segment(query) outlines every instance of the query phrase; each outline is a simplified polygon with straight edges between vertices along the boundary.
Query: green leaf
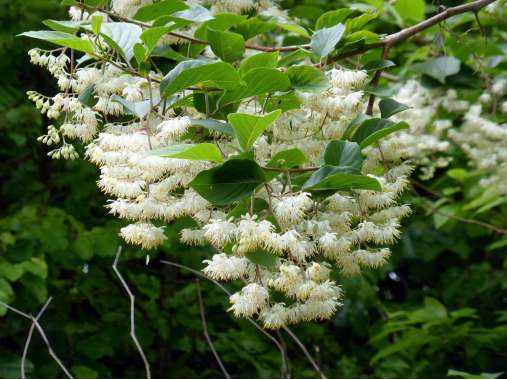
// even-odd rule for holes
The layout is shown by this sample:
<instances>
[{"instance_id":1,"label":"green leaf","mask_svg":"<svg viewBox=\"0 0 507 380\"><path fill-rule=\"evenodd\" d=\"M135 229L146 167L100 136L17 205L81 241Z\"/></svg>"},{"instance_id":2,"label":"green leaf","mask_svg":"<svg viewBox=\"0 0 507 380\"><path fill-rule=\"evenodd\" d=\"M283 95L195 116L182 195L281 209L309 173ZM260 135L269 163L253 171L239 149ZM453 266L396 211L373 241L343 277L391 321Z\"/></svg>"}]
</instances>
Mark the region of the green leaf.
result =
<instances>
[{"instance_id":1,"label":"green leaf","mask_svg":"<svg viewBox=\"0 0 507 380\"><path fill-rule=\"evenodd\" d=\"M379 103L379 107L381 114L382 119L386 119L393 115L406 110L410 108L410 107L404 104L400 103L393 99L389 98L385 99L382 99Z\"/></svg>"},{"instance_id":2,"label":"green leaf","mask_svg":"<svg viewBox=\"0 0 507 380\"><path fill-rule=\"evenodd\" d=\"M154 27L144 30L140 36L140 39L144 42L147 49L147 56L155 49L156 45L162 36L166 34L172 30L176 29L178 25L175 23L171 23L171 25L162 26Z\"/></svg>"},{"instance_id":3,"label":"green leaf","mask_svg":"<svg viewBox=\"0 0 507 380\"><path fill-rule=\"evenodd\" d=\"M402 129L408 129L409 125L405 122L395 123L389 120L385 119L376 118L372 118L364 121L362 123L357 129L353 135L352 140L358 143L362 149L376 142L380 139L392 133Z\"/></svg>"},{"instance_id":4,"label":"green leaf","mask_svg":"<svg viewBox=\"0 0 507 380\"><path fill-rule=\"evenodd\" d=\"M235 136L234 131L232 127L228 123L220 122L214 119L191 119L191 124L194 126L199 126L225 134L231 136Z\"/></svg>"},{"instance_id":5,"label":"green leaf","mask_svg":"<svg viewBox=\"0 0 507 380\"><path fill-rule=\"evenodd\" d=\"M220 31L226 31L230 28L240 23L246 19L246 16L233 13L220 13L216 14L214 18L205 22L198 28L195 30L194 37L206 40L208 39L207 33L209 28Z\"/></svg>"},{"instance_id":6,"label":"green leaf","mask_svg":"<svg viewBox=\"0 0 507 380\"><path fill-rule=\"evenodd\" d=\"M207 32L207 39L210 44L213 53L225 61L232 62L239 60L243 55L245 51L245 43L242 35L236 33L217 30L208 27Z\"/></svg>"},{"instance_id":7,"label":"green leaf","mask_svg":"<svg viewBox=\"0 0 507 380\"><path fill-rule=\"evenodd\" d=\"M363 46L366 44L372 44L380 41L379 35L373 32L366 30L361 30L348 34L345 39L346 45L349 49L351 46Z\"/></svg>"},{"instance_id":8,"label":"green leaf","mask_svg":"<svg viewBox=\"0 0 507 380\"><path fill-rule=\"evenodd\" d=\"M289 32L305 37L310 37L306 29L298 24L282 22L278 22L277 25L281 28Z\"/></svg>"},{"instance_id":9,"label":"green leaf","mask_svg":"<svg viewBox=\"0 0 507 380\"><path fill-rule=\"evenodd\" d=\"M430 336L423 334L418 330L414 331L410 331L403 335L395 342L388 345L376 353L371 360L371 364L376 364L379 360L397 353L411 349L415 349L421 346L429 343L439 338L435 336Z\"/></svg>"},{"instance_id":10,"label":"green leaf","mask_svg":"<svg viewBox=\"0 0 507 380\"><path fill-rule=\"evenodd\" d=\"M344 33L345 29L343 24L340 23L332 27L319 29L315 32L313 36L310 44L311 50L321 57L324 57L330 54L334 49L336 45L341 39Z\"/></svg>"},{"instance_id":11,"label":"green leaf","mask_svg":"<svg viewBox=\"0 0 507 380\"><path fill-rule=\"evenodd\" d=\"M224 206L246 198L252 195L257 187L266 181L263 171L254 161L241 159L232 159L219 166L199 173L190 184L190 187L207 200L213 204L220 206Z\"/></svg>"},{"instance_id":12,"label":"green leaf","mask_svg":"<svg viewBox=\"0 0 507 380\"><path fill-rule=\"evenodd\" d=\"M287 91L290 87L290 82L287 76L277 69L263 68L258 68L249 70L242 79L247 84L234 90L226 92L223 96L220 101L221 106L241 100L248 97L260 95L266 93L270 93L278 91Z\"/></svg>"},{"instance_id":13,"label":"green leaf","mask_svg":"<svg viewBox=\"0 0 507 380\"><path fill-rule=\"evenodd\" d=\"M253 17L240 23L235 27L235 31L243 36L244 39L247 40L256 36L257 35L266 33L271 31L276 28L276 24L272 22L268 22L263 20L258 17Z\"/></svg>"},{"instance_id":14,"label":"green leaf","mask_svg":"<svg viewBox=\"0 0 507 380\"><path fill-rule=\"evenodd\" d=\"M144 22L153 20L161 16L165 15L169 15L173 13L178 11L182 11L188 8L188 7L183 1L179 0L166 0L147 5L139 8L133 17L135 20L144 21Z\"/></svg>"},{"instance_id":15,"label":"green leaf","mask_svg":"<svg viewBox=\"0 0 507 380\"><path fill-rule=\"evenodd\" d=\"M134 45L140 42L140 37L143 31L141 27L132 23L122 22L111 22L107 23L102 23L101 34L107 43L114 49L128 62L134 57Z\"/></svg>"},{"instance_id":16,"label":"green leaf","mask_svg":"<svg viewBox=\"0 0 507 380\"><path fill-rule=\"evenodd\" d=\"M247 198L237 204L227 215L227 219L231 218L239 218L244 215L248 213L251 207L251 198ZM255 214L259 214L262 211L269 208L269 204L264 199L260 198L254 198L254 204L253 211Z\"/></svg>"},{"instance_id":17,"label":"green leaf","mask_svg":"<svg viewBox=\"0 0 507 380\"><path fill-rule=\"evenodd\" d=\"M31 31L29 32L25 32L19 35L46 41L62 46L70 48L79 51L92 55L94 54L93 44L88 40L84 40L71 34L55 31Z\"/></svg>"},{"instance_id":18,"label":"green leaf","mask_svg":"<svg viewBox=\"0 0 507 380\"><path fill-rule=\"evenodd\" d=\"M341 167L347 170L347 172L354 173L360 173L363 161L359 145L355 142L339 140L335 140L328 143L324 155L324 161L326 165L331 165L337 167Z\"/></svg>"},{"instance_id":19,"label":"green leaf","mask_svg":"<svg viewBox=\"0 0 507 380\"><path fill-rule=\"evenodd\" d=\"M235 132L237 138L243 151L249 151L257 139L272 123L276 121L281 114L281 110L276 110L266 115L260 116L242 113L234 113L228 115L228 120Z\"/></svg>"},{"instance_id":20,"label":"green leaf","mask_svg":"<svg viewBox=\"0 0 507 380\"><path fill-rule=\"evenodd\" d=\"M176 12L172 14L172 16L180 19L189 21L194 22L204 22L213 19L213 14L207 9L199 5L193 7L193 8Z\"/></svg>"},{"instance_id":21,"label":"green leaf","mask_svg":"<svg viewBox=\"0 0 507 380\"><path fill-rule=\"evenodd\" d=\"M143 44L139 43L138 43L134 46L133 50L134 56L138 65L140 69L140 71L143 71L146 66L146 61L149 55L147 51L147 49Z\"/></svg>"},{"instance_id":22,"label":"green leaf","mask_svg":"<svg viewBox=\"0 0 507 380\"><path fill-rule=\"evenodd\" d=\"M425 9L425 0L396 0L394 8L398 14L403 20L406 25L415 22L419 22L424 19Z\"/></svg>"},{"instance_id":23,"label":"green leaf","mask_svg":"<svg viewBox=\"0 0 507 380\"><path fill-rule=\"evenodd\" d=\"M257 68L266 68L275 69L277 66L279 54L278 52L271 52L267 53L261 53L255 54L244 59L241 63L239 70L239 72L242 77L246 74L251 70Z\"/></svg>"},{"instance_id":24,"label":"green leaf","mask_svg":"<svg viewBox=\"0 0 507 380\"><path fill-rule=\"evenodd\" d=\"M459 60L454 57L450 56L443 56L436 58L427 60L421 63L414 64L412 68L417 71L427 75L435 79L444 85L447 77L456 74L460 71L461 63Z\"/></svg>"},{"instance_id":25,"label":"green leaf","mask_svg":"<svg viewBox=\"0 0 507 380\"><path fill-rule=\"evenodd\" d=\"M52 29L52 30L72 34L76 33L79 29L83 22L79 21L60 20L56 20L48 19L41 22L45 25Z\"/></svg>"},{"instance_id":26,"label":"green leaf","mask_svg":"<svg viewBox=\"0 0 507 380\"><path fill-rule=\"evenodd\" d=\"M315 28L317 29L321 29L325 27L330 27L340 23L343 23L349 16L355 12L353 9L347 8L338 9L326 12L320 16L317 20Z\"/></svg>"},{"instance_id":27,"label":"green leaf","mask_svg":"<svg viewBox=\"0 0 507 380\"><path fill-rule=\"evenodd\" d=\"M376 12L367 12L357 17L350 19L349 19L345 22L345 26L348 33L352 33L358 31L365 32L369 32L367 31L360 30L367 24L378 17L378 13Z\"/></svg>"},{"instance_id":28,"label":"green leaf","mask_svg":"<svg viewBox=\"0 0 507 380\"><path fill-rule=\"evenodd\" d=\"M356 174L352 174L348 172L349 168L330 166L324 166L312 174L308 180L304 183L302 188L305 190L340 190L363 189L378 191L381 191L381 187L378 181L372 177Z\"/></svg>"},{"instance_id":29,"label":"green leaf","mask_svg":"<svg viewBox=\"0 0 507 380\"><path fill-rule=\"evenodd\" d=\"M278 257L271 253L267 251L260 249L255 251L246 253L245 255L249 260L255 264L265 267L275 267L277 262Z\"/></svg>"},{"instance_id":30,"label":"green leaf","mask_svg":"<svg viewBox=\"0 0 507 380\"><path fill-rule=\"evenodd\" d=\"M152 155L171 158L194 160L198 160L219 162L223 161L222 154L216 145L211 143L202 143L198 144L180 144L158 149L149 151L147 155Z\"/></svg>"},{"instance_id":31,"label":"green leaf","mask_svg":"<svg viewBox=\"0 0 507 380\"><path fill-rule=\"evenodd\" d=\"M16 355L9 352L4 349L1 351L0 360L0 378L7 379L16 379L20 378L20 369L22 360L21 356ZM25 359L25 373L28 374L33 373L34 367L33 363L29 360ZM0 306L0 315L5 315L5 308L2 306Z\"/></svg>"},{"instance_id":32,"label":"green leaf","mask_svg":"<svg viewBox=\"0 0 507 380\"><path fill-rule=\"evenodd\" d=\"M238 86L240 82L240 78L238 73L230 64L223 62L200 60L190 60L181 62L175 67L165 76L160 85L160 93L165 97L199 83L210 82L215 86L226 89L233 89Z\"/></svg>"},{"instance_id":33,"label":"green leaf","mask_svg":"<svg viewBox=\"0 0 507 380\"><path fill-rule=\"evenodd\" d=\"M363 66L363 70L365 70L369 72L371 71L375 71L392 67L397 65L395 63L389 60L374 60L367 63Z\"/></svg>"},{"instance_id":34,"label":"green leaf","mask_svg":"<svg viewBox=\"0 0 507 380\"><path fill-rule=\"evenodd\" d=\"M76 375L77 378L84 379L96 379L98 376L98 372L88 367L84 366L73 366L72 369L72 373Z\"/></svg>"},{"instance_id":35,"label":"green leaf","mask_svg":"<svg viewBox=\"0 0 507 380\"><path fill-rule=\"evenodd\" d=\"M301 150L297 148L285 150L276 153L266 165L268 168L272 168L287 169L303 165L307 160L304 154Z\"/></svg>"},{"instance_id":36,"label":"green leaf","mask_svg":"<svg viewBox=\"0 0 507 380\"><path fill-rule=\"evenodd\" d=\"M268 181L274 178L280 174L280 169L285 170L295 167L303 165L307 160L303 152L300 149L295 148L291 149L285 150L279 152L273 156L264 169L265 175ZM275 170L269 170L269 168L277 169Z\"/></svg>"},{"instance_id":37,"label":"green leaf","mask_svg":"<svg viewBox=\"0 0 507 380\"><path fill-rule=\"evenodd\" d=\"M281 67L288 66L294 63L303 61L307 59L310 59L314 61L319 61L319 56L308 50L299 49L288 53L282 56L278 62L278 66Z\"/></svg>"},{"instance_id":38,"label":"green leaf","mask_svg":"<svg viewBox=\"0 0 507 380\"><path fill-rule=\"evenodd\" d=\"M89 107L93 107L97 102L98 101L94 96L94 85L92 84L87 87L79 94L78 99L81 103Z\"/></svg>"},{"instance_id":39,"label":"green leaf","mask_svg":"<svg viewBox=\"0 0 507 380\"><path fill-rule=\"evenodd\" d=\"M324 90L329 87L329 82L325 75L319 70L317 68L305 65L301 65L299 66L293 66L289 67L287 71L287 75L291 83L294 88L302 91L311 92L319 92Z\"/></svg>"},{"instance_id":40,"label":"green leaf","mask_svg":"<svg viewBox=\"0 0 507 380\"><path fill-rule=\"evenodd\" d=\"M127 115L128 114L134 115L141 119L142 119L149 113L150 109L150 100L135 102L131 102L117 95L113 95L111 98L112 101L122 104L127 111Z\"/></svg>"},{"instance_id":41,"label":"green leaf","mask_svg":"<svg viewBox=\"0 0 507 380\"><path fill-rule=\"evenodd\" d=\"M92 17L91 24L92 30L95 35L97 35L100 33L102 24L103 22L103 17L100 15L93 15Z\"/></svg>"}]
</instances>

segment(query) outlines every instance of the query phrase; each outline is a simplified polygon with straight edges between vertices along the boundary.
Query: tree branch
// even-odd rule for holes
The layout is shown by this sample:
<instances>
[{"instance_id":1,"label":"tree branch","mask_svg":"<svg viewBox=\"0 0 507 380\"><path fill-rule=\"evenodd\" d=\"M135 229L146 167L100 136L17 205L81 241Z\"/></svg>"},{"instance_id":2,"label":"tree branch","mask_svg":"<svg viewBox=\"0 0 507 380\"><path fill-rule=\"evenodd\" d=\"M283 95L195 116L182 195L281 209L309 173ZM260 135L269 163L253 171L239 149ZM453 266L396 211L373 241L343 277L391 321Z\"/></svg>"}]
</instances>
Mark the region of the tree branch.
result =
<instances>
[{"instance_id":1,"label":"tree branch","mask_svg":"<svg viewBox=\"0 0 507 380\"><path fill-rule=\"evenodd\" d=\"M230 376L225 367L220 357L217 352L211 339L209 335L205 314L204 303L202 297L200 284L199 279L196 279L196 285L197 289L198 301L200 312L201 321L203 326L203 332L206 340L225 378L230 379Z\"/></svg>"},{"instance_id":2,"label":"tree branch","mask_svg":"<svg viewBox=\"0 0 507 380\"><path fill-rule=\"evenodd\" d=\"M282 363L282 377L285 378L288 371L288 364L285 357L283 348L279 341L276 339L251 318L246 319L264 335L273 342L281 353ZM186 270L192 273L197 276L207 280L211 282L220 288L225 293L230 297L232 295L231 292L220 283L214 279L210 278L198 271L187 266L170 261L166 260L159 260L163 264L173 266L182 269Z\"/></svg>"},{"instance_id":3,"label":"tree branch","mask_svg":"<svg viewBox=\"0 0 507 380\"><path fill-rule=\"evenodd\" d=\"M151 380L151 372L149 363L147 359L140 343L138 339L136 334L135 323L135 295L131 291L125 280L118 269L117 266L122 250L122 246L120 245L117 250L116 256L112 266L113 270L119 279L123 288L124 288L128 295L130 300L130 335L139 353L144 364L147 378Z\"/></svg>"},{"instance_id":4,"label":"tree branch","mask_svg":"<svg viewBox=\"0 0 507 380\"><path fill-rule=\"evenodd\" d=\"M316 372L318 372L321 378L323 379L327 379L327 378L319 366L313 358L305 346L293 332L289 328L285 326L283 328L295 342L298 345L312 365Z\"/></svg>"},{"instance_id":5,"label":"tree branch","mask_svg":"<svg viewBox=\"0 0 507 380\"><path fill-rule=\"evenodd\" d=\"M24 380L26 378L25 365L29 347L33 333L33 332L35 328L35 323L32 321L23 351L21 362L21 376ZM39 312L36 316L34 320L37 321L39 320L49 305L52 300L52 296L51 298L50 296Z\"/></svg>"},{"instance_id":6,"label":"tree branch","mask_svg":"<svg viewBox=\"0 0 507 380\"><path fill-rule=\"evenodd\" d=\"M409 38L449 18L463 13L472 12L476 13L483 8L498 0L477 0L466 4L454 7L447 8L443 11L415 25L406 28L385 37L379 42L367 45L355 50L350 51L339 54L327 61L330 63L346 58L358 55L370 50L387 46L391 47L396 44Z\"/></svg>"},{"instance_id":7,"label":"tree branch","mask_svg":"<svg viewBox=\"0 0 507 380\"><path fill-rule=\"evenodd\" d=\"M479 10L497 0L477 0L466 4L448 8L425 20L417 24L394 33L387 36L377 43L371 44L355 50L339 54L333 58L328 60L326 64L345 58L354 56L365 52L372 49L386 46L390 47L399 42L407 39L426 29L439 23L453 16L468 12L473 12L477 14ZM299 49L310 49L310 44L277 47L261 46L257 45L245 44L245 48L265 52L275 52L273 51L288 52L295 51ZM100 8L88 6L79 2L78 4L81 8L104 13L111 17L120 21L132 23L142 27L151 28L152 25L118 15L113 12ZM208 41L203 40L190 36L175 32L169 32L168 34L188 41L193 44L209 45ZM322 66L321 62L316 66Z\"/></svg>"},{"instance_id":8,"label":"tree branch","mask_svg":"<svg viewBox=\"0 0 507 380\"><path fill-rule=\"evenodd\" d=\"M21 311L1 301L0 300L0 305L4 306L9 310L23 317L32 321L32 325L30 329L28 337L24 347L21 365L22 377L24 376L25 367L24 360L26 360L26 357L29 343L33 334L33 325L37 329L40 335L47 347L48 351L50 355L61 368L68 378L73 379L73 377L67 369L53 350L45 333L38 321L38 320L42 315L51 301L53 297L49 297L49 298L36 317Z\"/></svg>"},{"instance_id":9,"label":"tree branch","mask_svg":"<svg viewBox=\"0 0 507 380\"><path fill-rule=\"evenodd\" d=\"M420 207L429 211L460 222L468 224L472 224L477 225L497 233L501 235L507 235L507 229L502 228L489 223L474 219L470 219L461 217L446 213L442 211L436 207L430 206L428 207ZM416 186L422 189L431 195L435 197L442 197L442 195L434 190L419 182L415 180L411 180L412 185L412 189L415 195L420 196L420 194L416 191L414 187Z\"/></svg>"}]
</instances>

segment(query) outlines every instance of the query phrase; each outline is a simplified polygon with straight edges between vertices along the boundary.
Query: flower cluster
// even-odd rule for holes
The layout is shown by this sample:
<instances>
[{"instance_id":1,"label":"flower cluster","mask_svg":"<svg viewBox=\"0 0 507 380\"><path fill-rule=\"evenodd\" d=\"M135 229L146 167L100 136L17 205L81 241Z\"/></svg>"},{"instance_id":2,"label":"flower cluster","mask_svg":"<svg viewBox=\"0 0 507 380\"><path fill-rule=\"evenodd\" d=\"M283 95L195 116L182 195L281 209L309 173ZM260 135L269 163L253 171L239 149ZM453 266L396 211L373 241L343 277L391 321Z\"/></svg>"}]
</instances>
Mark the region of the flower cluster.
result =
<instances>
[{"instance_id":1,"label":"flower cluster","mask_svg":"<svg viewBox=\"0 0 507 380\"><path fill-rule=\"evenodd\" d=\"M350 188L324 195L302 190L297 173L316 172L329 142L341 139L355 118L365 111L366 98L362 90L368 79L367 71L333 68L325 73L330 86L315 92L295 91L294 101L300 104L284 113L253 144L254 161L264 167L277 153L297 147L307 159L295 172L282 170L256 191L242 212L231 213L236 204L217 207L206 200L189 186L198 173L215 166L211 161L163 157L155 153L157 149L191 143L212 142L226 158L236 155L240 145L235 137L216 131L211 132L191 120L207 117L186 104L176 111L159 98L161 75L153 70L142 76L109 52L101 38L85 31L80 37L90 42L100 60L83 61L76 67L62 49L51 52L32 50L29 55L34 63L46 67L56 78L61 92L51 98L31 91L28 96L44 114L55 121L40 139L44 144L58 146L48 154L55 158L75 159L77 154L71 140L84 142L86 158L100 169L98 187L110 197L106 206L111 214L130 223L121 229L120 236L127 242L149 250L161 245L166 239L163 225L182 217L192 217L197 227L181 230L181 242L193 245L212 245L218 252L205 262L204 274L216 280L240 280L246 285L230 297L231 311L238 317L259 318L267 328L279 328L289 324L330 318L341 304L342 292L332 276L333 263L345 275L356 275L364 268L377 268L385 263L390 254L389 246L400 236L400 220L410 212L410 207L399 203L399 197L407 185L412 167L404 161L422 150L440 151L446 149L427 137L426 145L416 152L407 152L409 133L361 149L355 144L359 161L355 172L380 184L379 191ZM251 12L273 11L271 1L235 1L211 0L211 11ZM143 0L112 0L111 11L124 18L130 17L142 6L152 2ZM262 103L254 96L239 106L240 112L259 115L264 113L268 98ZM70 14L73 20L89 20L94 14L72 8ZM405 112L406 118L416 121L423 115L411 110ZM420 94L415 101L429 103L428 96ZM423 130L431 116L413 128ZM400 98L406 96L412 89L400 89ZM257 201L262 205L258 211L254 206Z\"/></svg>"}]
</instances>

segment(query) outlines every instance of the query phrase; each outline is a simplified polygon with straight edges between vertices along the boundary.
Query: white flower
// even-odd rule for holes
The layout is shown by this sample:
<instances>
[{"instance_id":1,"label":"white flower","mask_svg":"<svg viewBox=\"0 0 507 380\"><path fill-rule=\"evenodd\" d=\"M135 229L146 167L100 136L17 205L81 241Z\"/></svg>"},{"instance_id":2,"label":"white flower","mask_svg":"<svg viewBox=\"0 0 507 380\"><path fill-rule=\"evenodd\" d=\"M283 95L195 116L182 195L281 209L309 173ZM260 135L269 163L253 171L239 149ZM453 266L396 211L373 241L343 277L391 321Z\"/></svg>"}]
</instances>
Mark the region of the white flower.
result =
<instances>
[{"instance_id":1,"label":"white flower","mask_svg":"<svg viewBox=\"0 0 507 380\"><path fill-rule=\"evenodd\" d=\"M143 249L151 249L156 247L162 244L167 238L164 234L164 229L161 227L157 227L150 223L137 222L139 223L131 224L125 227L121 228L119 235L128 243L142 246Z\"/></svg>"},{"instance_id":2,"label":"white flower","mask_svg":"<svg viewBox=\"0 0 507 380\"><path fill-rule=\"evenodd\" d=\"M222 248L229 243L236 239L237 232L237 228L235 224L229 221L225 220L210 220L210 222L203 227L204 236L210 243L214 245L218 248Z\"/></svg>"},{"instance_id":3,"label":"white flower","mask_svg":"<svg viewBox=\"0 0 507 380\"><path fill-rule=\"evenodd\" d=\"M352 70L336 69L332 69L329 73L330 81L333 85L339 88L343 89L347 89L360 87L364 85L368 77L365 70L356 71Z\"/></svg>"},{"instance_id":4,"label":"white flower","mask_svg":"<svg viewBox=\"0 0 507 380\"><path fill-rule=\"evenodd\" d=\"M287 324L288 316L288 310L283 303L278 303L273 305L273 306L262 311L260 317L264 324L264 327L270 329L278 329L285 326Z\"/></svg>"},{"instance_id":5,"label":"white flower","mask_svg":"<svg viewBox=\"0 0 507 380\"><path fill-rule=\"evenodd\" d=\"M311 266L309 266L306 270L306 274L311 280L316 282L318 283L323 282L329 279L330 270L327 266L316 262L312 262Z\"/></svg>"},{"instance_id":6,"label":"white flower","mask_svg":"<svg viewBox=\"0 0 507 380\"><path fill-rule=\"evenodd\" d=\"M383 265L389 256L391 251L387 248L382 248L381 250L375 251L360 249L353 252L352 253L356 261L361 265L373 268L377 268Z\"/></svg>"},{"instance_id":7,"label":"white flower","mask_svg":"<svg viewBox=\"0 0 507 380\"><path fill-rule=\"evenodd\" d=\"M249 270L249 261L246 257L229 256L224 253L213 255L212 260L204 260L203 262L208 265L203 270L204 273L210 277L217 280L233 280L238 279L246 275Z\"/></svg>"},{"instance_id":8,"label":"white flower","mask_svg":"<svg viewBox=\"0 0 507 380\"><path fill-rule=\"evenodd\" d=\"M304 192L297 195L291 196L285 196L280 200L276 202L274 208L274 212L276 217L279 222L285 225L292 225L301 221L304 217L306 212L311 208L312 204L312 200L309 193Z\"/></svg>"},{"instance_id":9,"label":"white flower","mask_svg":"<svg viewBox=\"0 0 507 380\"><path fill-rule=\"evenodd\" d=\"M198 229L193 229L185 228L180 231L180 240L182 243L190 245L201 246L206 244L206 239L205 239L203 231Z\"/></svg>"},{"instance_id":10,"label":"white flower","mask_svg":"<svg viewBox=\"0 0 507 380\"><path fill-rule=\"evenodd\" d=\"M187 116L183 117L175 118L166 120L160 123L157 128L158 132L158 136L163 139L176 139L181 137L188 129L191 125L191 121Z\"/></svg>"},{"instance_id":11,"label":"white flower","mask_svg":"<svg viewBox=\"0 0 507 380\"><path fill-rule=\"evenodd\" d=\"M251 317L260 311L263 311L268 305L269 294L268 290L261 285L254 283L244 286L241 291L233 294L230 298L230 302L232 305L228 310L233 312L236 317Z\"/></svg>"}]
</instances>

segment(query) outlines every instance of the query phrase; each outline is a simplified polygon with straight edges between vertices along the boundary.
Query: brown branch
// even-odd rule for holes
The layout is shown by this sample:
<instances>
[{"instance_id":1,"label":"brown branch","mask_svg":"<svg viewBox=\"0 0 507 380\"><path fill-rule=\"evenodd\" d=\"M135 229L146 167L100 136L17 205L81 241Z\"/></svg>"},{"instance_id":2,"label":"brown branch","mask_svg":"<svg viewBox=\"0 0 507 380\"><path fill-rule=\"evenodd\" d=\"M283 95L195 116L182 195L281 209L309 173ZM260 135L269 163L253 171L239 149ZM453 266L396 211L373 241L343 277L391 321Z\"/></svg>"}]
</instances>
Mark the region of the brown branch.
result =
<instances>
[{"instance_id":1,"label":"brown branch","mask_svg":"<svg viewBox=\"0 0 507 380\"><path fill-rule=\"evenodd\" d=\"M29 314L23 312L1 301L0 300L0 305L4 306L9 310L23 317L32 321L32 326L36 327L39 333L47 348L50 355L61 368L68 378L73 379L73 377L53 350L45 333L42 327L38 321L42 314L45 310L53 298L51 296L36 317ZM26 356L25 351L27 351L27 344L25 341L25 346L23 354L25 358ZM22 361L22 370L24 373L24 365ZM32 338L30 332L27 340L28 342L28 338ZM33 335L33 328L32 333Z\"/></svg>"},{"instance_id":2,"label":"brown branch","mask_svg":"<svg viewBox=\"0 0 507 380\"><path fill-rule=\"evenodd\" d=\"M202 297L200 284L199 279L196 279L196 285L197 289L198 301L200 311L200 315L203 328L203 332L206 340L225 378L230 379L230 376L225 367L223 363L214 346L209 334L206 320L204 304Z\"/></svg>"},{"instance_id":3,"label":"brown branch","mask_svg":"<svg viewBox=\"0 0 507 380\"><path fill-rule=\"evenodd\" d=\"M125 17L118 15L111 11L98 7L87 6L81 3L76 4L83 9L101 12L117 20L137 25L141 27L149 28L153 26L152 25ZM284 52L288 52L295 51L299 49L306 49L310 48L310 44L276 47L262 46L250 44L245 44L246 49L261 51L266 52L273 52L277 51ZM185 40L193 44L209 45L208 41L197 38L183 34L175 32L169 32L168 34L175 37Z\"/></svg>"},{"instance_id":4,"label":"brown branch","mask_svg":"<svg viewBox=\"0 0 507 380\"><path fill-rule=\"evenodd\" d=\"M375 94L371 93L369 97L368 102L366 113L367 115L372 116L373 114L373 109L375 98ZM380 69L376 71L374 76L371 82L372 87L375 88L378 86L381 76L383 69ZM382 52L381 59L383 60L387 59L391 45L384 45Z\"/></svg>"},{"instance_id":5,"label":"brown branch","mask_svg":"<svg viewBox=\"0 0 507 380\"><path fill-rule=\"evenodd\" d=\"M139 353L144 364L147 378L151 380L151 372L149 363L147 359L140 343L138 339L136 334L135 323L135 295L131 291L128 285L118 269L117 266L122 250L122 246L120 245L117 250L116 256L112 266L113 270L119 279L123 288L124 288L128 295L130 300L130 335Z\"/></svg>"},{"instance_id":6,"label":"brown branch","mask_svg":"<svg viewBox=\"0 0 507 380\"><path fill-rule=\"evenodd\" d=\"M447 8L433 16L415 25L406 28L385 37L379 42L367 45L355 50L339 54L332 58L326 61L326 64L345 58L351 57L365 52L372 49L388 46L390 47L415 35L420 32L433 26L453 16L468 12L474 12L475 14L484 7L496 1L497 0L477 0L469 3L454 7ZM126 17L120 16L108 10L97 7L88 6L82 3L76 4L83 9L101 12L120 21L131 23L143 27L150 28L152 25L134 20ZM295 51L299 49L306 49L310 48L310 44L276 47L260 46L256 45L246 44L244 48L266 52L272 52L277 51L284 52ZM188 41L193 44L209 45L207 41L175 32L169 32L168 34ZM321 67L322 63L315 65Z\"/></svg>"},{"instance_id":7,"label":"brown branch","mask_svg":"<svg viewBox=\"0 0 507 380\"><path fill-rule=\"evenodd\" d=\"M478 11L497 0L477 0L466 4L454 7L447 8L441 12L415 25L406 28L385 37L379 42L367 45L360 48L339 54L328 60L328 63L330 63L346 58L358 55L370 50L387 46L391 47L398 43L407 39L447 19L460 14L469 12L473 12L477 14ZM321 66L319 64L315 66Z\"/></svg>"}]
</instances>

